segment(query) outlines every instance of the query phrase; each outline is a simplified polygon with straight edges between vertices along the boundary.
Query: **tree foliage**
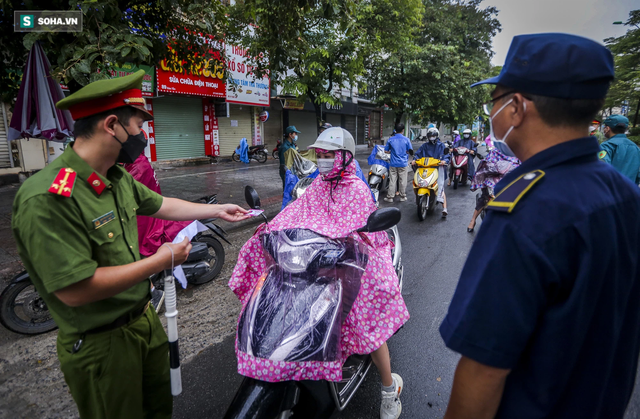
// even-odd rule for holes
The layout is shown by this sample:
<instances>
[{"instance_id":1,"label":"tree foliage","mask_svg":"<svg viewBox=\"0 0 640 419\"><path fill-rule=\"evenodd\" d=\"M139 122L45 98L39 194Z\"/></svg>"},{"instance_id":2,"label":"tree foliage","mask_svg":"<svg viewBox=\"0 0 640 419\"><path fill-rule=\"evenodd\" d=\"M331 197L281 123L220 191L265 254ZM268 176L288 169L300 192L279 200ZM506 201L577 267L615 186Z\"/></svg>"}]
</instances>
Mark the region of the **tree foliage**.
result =
<instances>
[{"instance_id":1,"label":"tree foliage","mask_svg":"<svg viewBox=\"0 0 640 419\"><path fill-rule=\"evenodd\" d=\"M155 65L157 61L167 57L180 61L187 67L214 57L213 43L211 38L200 36L204 34L216 36L227 33L226 7L220 1L200 0L96 0L92 1L54 0L41 1L35 0L3 0L0 10L0 52L4 71L0 73L0 89L9 101L15 97L17 90L15 74L24 67L29 50L35 41L40 41L52 65L53 76L67 84L73 91L93 81L107 77L107 70L112 66L123 63ZM14 10L46 10L81 10L83 14L83 31L76 33L14 33L13 24ZM169 43L174 52L169 52Z\"/></svg>"},{"instance_id":2,"label":"tree foliage","mask_svg":"<svg viewBox=\"0 0 640 419\"><path fill-rule=\"evenodd\" d=\"M630 27L626 34L617 38L609 38L604 40L614 55L616 79L612 85L605 103L605 108L621 107L624 101L628 101L631 108L635 113L632 118L634 127L639 123L638 116L640 109L640 9L630 12L629 20L624 24Z\"/></svg>"},{"instance_id":3,"label":"tree foliage","mask_svg":"<svg viewBox=\"0 0 640 419\"><path fill-rule=\"evenodd\" d=\"M483 9L479 7L481 0L462 2L447 0L424 0L424 11L421 28L414 38L412 43L370 69L369 80L375 85L379 99L396 110L397 119L407 112L422 122L433 121L455 124L459 122L468 124L479 114L480 106L487 94L486 89L470 89L472 82L480 80L490 71L491 39L501 28L496 16L498 12L493 6Z\"/></svg>"},{"instance_id":4,"label":"tree foliage","mask_svg":"<svg viewBox=\"0 0 640 419\"><path fill-rule=\"evenodd\" d=\"M320 105L324 103L339 104L341 89L356 87L365 71L365 65L373 54L392 52L412 31L412 23L418 23L421 10L420 0L373 0L362 2L352 0L294 1L249 0L238 4L231 14L231 21L240 22L234 26L246 27L240 43L247 48L256 74L269 73L272 82L281 85L284 93L311 99L316 109L317 120L320 124Z\"/></svg>"}]
</instances>

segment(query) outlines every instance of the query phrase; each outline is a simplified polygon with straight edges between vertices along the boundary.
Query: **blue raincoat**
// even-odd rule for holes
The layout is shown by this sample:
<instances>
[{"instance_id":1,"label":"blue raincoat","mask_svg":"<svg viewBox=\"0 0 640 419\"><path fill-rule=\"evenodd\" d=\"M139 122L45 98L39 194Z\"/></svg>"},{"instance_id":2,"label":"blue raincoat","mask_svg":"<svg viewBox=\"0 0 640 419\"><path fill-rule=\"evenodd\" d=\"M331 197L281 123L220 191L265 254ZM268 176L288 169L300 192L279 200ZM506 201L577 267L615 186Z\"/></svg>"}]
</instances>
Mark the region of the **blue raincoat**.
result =
<instances>
[{"instance_id":1,"label":"blue raincoat","mask_svg":"<svg viewBox=\"0 0 640 419\"><path fill-rule=\"evenodd\" d=\"M248 151L248 146L246 138L242 138L239 145L235 150L236 154L238 154L241 161L246 164L249 164Z\"/></svg>"}]
</instances>

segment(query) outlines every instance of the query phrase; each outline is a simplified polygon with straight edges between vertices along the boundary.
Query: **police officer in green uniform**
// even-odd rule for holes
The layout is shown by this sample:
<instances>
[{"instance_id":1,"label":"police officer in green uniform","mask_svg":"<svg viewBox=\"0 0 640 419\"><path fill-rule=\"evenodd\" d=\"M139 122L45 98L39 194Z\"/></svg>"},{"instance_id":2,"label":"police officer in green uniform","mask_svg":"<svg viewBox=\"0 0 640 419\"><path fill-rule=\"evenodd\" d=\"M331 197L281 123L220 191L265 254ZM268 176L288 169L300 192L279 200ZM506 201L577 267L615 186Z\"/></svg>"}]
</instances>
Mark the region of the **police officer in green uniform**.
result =
<instances>
[{"instance_id":1,"label":"police officer in green uniform","mask_svg":"<svg viewBox=\"0 0 640 419\"><path fill-rule=\"evenodd\" d=\"M599 158L604 161L611 164L621 173L627 177L637 185L640 184L640 148L634 143L626 137L625 133L628 128L629 122L625 116L615 114L608 117L603 123L603 132L607 140L602 143Z\"/></svg>"},{"instance_id":2,"label":"police officer in green uniform","mask_svg":"<svg viewBox=\"0 0 640 419\"><path fill-rule=\"evenodd\" d=\"M94 82L57 103L58 109L69 109L75 121L75 142L54 162L27 180L17 193L13 207L12 227L20 256L36 288L46 303L58 327L57 351L62 371L82 418L170 418L172 414L167 336L154 309L150 304L150 275L185 261L191 246L188 241L162 246L155 255L142 260L139 253L136 215L145 215L170 220L188 220L215 217L235 222L247 218L247 211L235 205L202 205L171 198L164 198L136 181L115 162L132 163L145 148L146 141L141 130L144 121L153 118L146 109L141 87L144 70L126 77Z\"/></svg>"}]
</instances>

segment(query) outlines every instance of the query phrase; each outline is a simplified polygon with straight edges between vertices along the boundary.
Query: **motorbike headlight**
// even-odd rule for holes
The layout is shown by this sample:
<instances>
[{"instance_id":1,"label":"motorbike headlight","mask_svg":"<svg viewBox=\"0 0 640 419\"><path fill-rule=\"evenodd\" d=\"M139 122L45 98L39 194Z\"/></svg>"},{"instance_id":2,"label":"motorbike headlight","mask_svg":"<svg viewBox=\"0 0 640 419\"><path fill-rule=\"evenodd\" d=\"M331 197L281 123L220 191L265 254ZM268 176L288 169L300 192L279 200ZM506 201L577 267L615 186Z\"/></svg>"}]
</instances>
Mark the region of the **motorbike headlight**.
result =
<instances>
[{"instance_id":1,"label":"motorbike headlight","mask_svg":"<svg viewBox=\"0 0 640 419\"><path fill-rule=\"evenodd\" d=\"M287 244L281 244L278 249L277 254L278 263L286 272L293 273L301 273L305 271L310 263L313 259L315 254L318 250L315 246L294 246Z\"/></svg>"},{"instance_id":2,"label":"motorbike headlight","mask_svg":"<svg viewBox=\"0 0 640 419\"><path fill-rule=\"evenodd\" d=\"M425 179L418 175L417 177L416 175L417 185L420 187L426 187L428 186L428 182L427 179Z\"/></svg>"}]
</instances>

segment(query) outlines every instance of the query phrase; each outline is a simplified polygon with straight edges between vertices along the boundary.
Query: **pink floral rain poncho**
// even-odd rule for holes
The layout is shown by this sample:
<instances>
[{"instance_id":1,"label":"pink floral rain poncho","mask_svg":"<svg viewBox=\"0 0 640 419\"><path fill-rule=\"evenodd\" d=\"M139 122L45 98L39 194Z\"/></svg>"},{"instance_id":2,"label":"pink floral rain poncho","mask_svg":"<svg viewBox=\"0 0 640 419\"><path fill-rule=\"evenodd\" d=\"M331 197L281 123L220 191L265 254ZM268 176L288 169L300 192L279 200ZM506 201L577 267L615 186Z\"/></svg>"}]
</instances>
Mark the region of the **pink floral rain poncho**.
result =
<instances>
[{"instance_id":1,"label":"pink floral rain poncho","mask_svg":"<svg viewBox=\"0 0 640 419\"><path fill-rule=\"evenodd\" d=\"M366 233L373 246L370 250L368 262L361 280L360 291L346 319L342 324L340 342L340 360L333 362L307 361L299 362L275 361L250 355L239 350L236 337L236 353L238 361L238 372L242 375L265 381L274 382L290 380L318 380L341 381L343 363L351 354L366 354L375 351L395 333L408 319L409 315L399 288L398 279L392 264L391 253L391 244L385 232ZM268 224L271 231L296 228L308 229L330 238L343 238L365 225L368 217L376 208L367 185L355 175L356 169L354 161L350 162L342 176L339 176L342 165L342 153L337 152L333 170L325 176L318 176L302 196L290 204ZM229 286L239 298L244 310L259 279L267 269L265 255L259 236L266 229L263 224L243 247L230 281ZM324 180L339 177L332 181Z\"/></svg>"}]
</instances>

